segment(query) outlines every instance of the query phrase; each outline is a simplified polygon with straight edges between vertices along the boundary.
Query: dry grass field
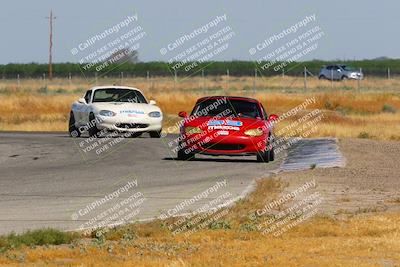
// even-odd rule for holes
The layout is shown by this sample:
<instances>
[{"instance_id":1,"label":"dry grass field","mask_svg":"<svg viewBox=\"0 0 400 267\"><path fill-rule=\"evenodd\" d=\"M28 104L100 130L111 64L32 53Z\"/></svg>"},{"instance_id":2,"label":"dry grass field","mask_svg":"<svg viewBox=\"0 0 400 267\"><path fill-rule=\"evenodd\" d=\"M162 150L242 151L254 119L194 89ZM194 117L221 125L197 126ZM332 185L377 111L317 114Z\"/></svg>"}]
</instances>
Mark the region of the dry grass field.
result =
<instances>
[{"instance_id":1,"label":"dry grass field","mask_svg":"<svg viewBox=\"0 0 400 267\"><path fill-rule=\"evenodd\" d=\"M307 89L304 88L304 80L299 77L258 77L255 81L254 77L233 77L222 76L204 78L199 77L175 79L169 77L135 78L114 79L108 78L100 78L96 84L122 84L136 87L142 90L148 98L155 99L166 115L164 126L165 132L177 131L170 126L179 120L176 114L181 110L190 111L197 98L208 95L237 95L253 97L261 100L269 113L282 114L309 98L315 97L316 103L307 107L310 109L321 109L324 113L324 119L318 124L318 128L311 136L357 137L384 140L400 140L400 80L390 80L378 78L368 78L359 83L355 81L333 82L309 78L307 82ZM55 79L51 82L39 80L21 80L18 84L16 80L0 80L0 131L66 131L70 105L95 83L79 78L72 79ZM297 117L292 117L279 123L277 127L284 127Z\"/></svg>"},{"instance_id":2,"label":"dry grass field","mask_svg":"<svg viewBox=\"0 0 400 267\"><path fill-rule=\"evenodd\" d=\"M159 233L153 234L152 229L147 229L147 237L138 237L131 243L122 240L105 242L99 245L91 245L89 240L81 243L68 246L28 248L7 253L6 256L0 256L0 266L172 266L322 266L399 266L400 262L399 250L400 218L397 214L388 214L381 216L374 216L366 218L354 218L341 222L322 217L315 218L279 238L266 237L255 232L239 232L219 230L207 230L194 234L188 239L181 237L175 238L170 235Z\"/></svg>"}]
</instances>

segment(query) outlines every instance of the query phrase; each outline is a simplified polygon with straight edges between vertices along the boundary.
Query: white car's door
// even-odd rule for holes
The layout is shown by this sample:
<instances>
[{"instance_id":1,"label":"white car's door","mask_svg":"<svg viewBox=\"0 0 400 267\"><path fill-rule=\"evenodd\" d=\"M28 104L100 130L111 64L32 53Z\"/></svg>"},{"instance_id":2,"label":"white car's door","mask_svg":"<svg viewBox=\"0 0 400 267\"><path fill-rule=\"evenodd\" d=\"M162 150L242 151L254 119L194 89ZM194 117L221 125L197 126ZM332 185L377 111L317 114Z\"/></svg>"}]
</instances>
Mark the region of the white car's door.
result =
<instances>
[{"instance_id":1,"label":"white car's door","mask_svg":"<svg viewBox=\"0 0 400 267\"><path fill-rule=\"evenodd\" d=\"M342 74L341 73L342 69L341 71L340 67L336 66L334 66L333 71L334 69L333 74L333 79L337 80L341 79Z\"/></svg>"}]
</instances>

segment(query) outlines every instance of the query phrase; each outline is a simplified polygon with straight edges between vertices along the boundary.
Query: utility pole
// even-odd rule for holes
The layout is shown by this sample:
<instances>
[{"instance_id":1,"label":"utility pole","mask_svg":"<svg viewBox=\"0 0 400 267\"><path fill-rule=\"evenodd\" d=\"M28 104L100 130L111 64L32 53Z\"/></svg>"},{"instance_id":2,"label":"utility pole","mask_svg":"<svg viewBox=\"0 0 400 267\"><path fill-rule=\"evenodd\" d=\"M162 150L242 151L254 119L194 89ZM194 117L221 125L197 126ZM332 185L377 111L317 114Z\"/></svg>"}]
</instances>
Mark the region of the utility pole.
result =
<instances>
[{"instance_id":1,"label":"utility pole","mask_svg":"<svg viewBox=\"0 0 400 267\"><path fill-rule=\"evenodd\" d=\"M52 48L53 44L52 41L53 23L53 19L56 19L56 17L53 17L52 10L50 12L50 16L45 18L48 19L49 19L49 26L50 30L49 35L49 57L48 70L48 74L49 80L52 80Z\"/></svg>"}]
</instances>

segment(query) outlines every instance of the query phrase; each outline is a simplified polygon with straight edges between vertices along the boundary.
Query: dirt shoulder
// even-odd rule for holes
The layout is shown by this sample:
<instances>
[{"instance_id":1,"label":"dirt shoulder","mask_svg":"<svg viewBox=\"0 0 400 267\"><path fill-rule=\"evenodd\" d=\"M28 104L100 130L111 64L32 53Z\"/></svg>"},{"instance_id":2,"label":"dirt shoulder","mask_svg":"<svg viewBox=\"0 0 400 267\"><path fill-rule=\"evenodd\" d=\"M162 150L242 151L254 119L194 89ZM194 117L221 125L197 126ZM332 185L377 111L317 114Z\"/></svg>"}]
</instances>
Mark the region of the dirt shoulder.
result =
<instances>
[{"instance_id":1,"label":"dirt shoulder","mask_svg":"<svg viewBox=\"0 0 400 267\"><path fill-rule=\"evenodd\" d=\"M342 168L332 168L320 169L318 168L306 171L281 173L279 177L289 185L284 192L289 192L307 182L315 180L316 186L314 190L319 192L323 196L324 200L320 207L319 212L330 215L336 215L352 213L358 213L388 211L400 211L400 142L392 141L380 141L364 139L340 139L338 144L346 159L346 167Z\"/></svg>"}]
</instances>

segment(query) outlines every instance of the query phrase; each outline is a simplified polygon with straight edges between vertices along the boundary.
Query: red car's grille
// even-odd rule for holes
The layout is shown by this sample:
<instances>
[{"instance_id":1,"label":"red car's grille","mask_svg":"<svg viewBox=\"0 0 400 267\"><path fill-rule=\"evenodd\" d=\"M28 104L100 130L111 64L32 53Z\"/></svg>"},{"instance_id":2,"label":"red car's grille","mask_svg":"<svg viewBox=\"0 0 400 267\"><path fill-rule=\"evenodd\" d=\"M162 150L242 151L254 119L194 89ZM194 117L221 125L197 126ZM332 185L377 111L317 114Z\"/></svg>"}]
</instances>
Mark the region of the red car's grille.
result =
<instances>
[{"instance_id":1,"label":"red car's grille","mask_svg":"<svg viewBox=\"0 0 400 267\"><path fill-rule=\"evenodd\" d=\"M213 143L207 143L203 145L204 150L205 149L216 150L231 150L229 151L236 150L241 150L245 148L245 145L241 144L231 144Z\"/></svg>"}]
</instances>

